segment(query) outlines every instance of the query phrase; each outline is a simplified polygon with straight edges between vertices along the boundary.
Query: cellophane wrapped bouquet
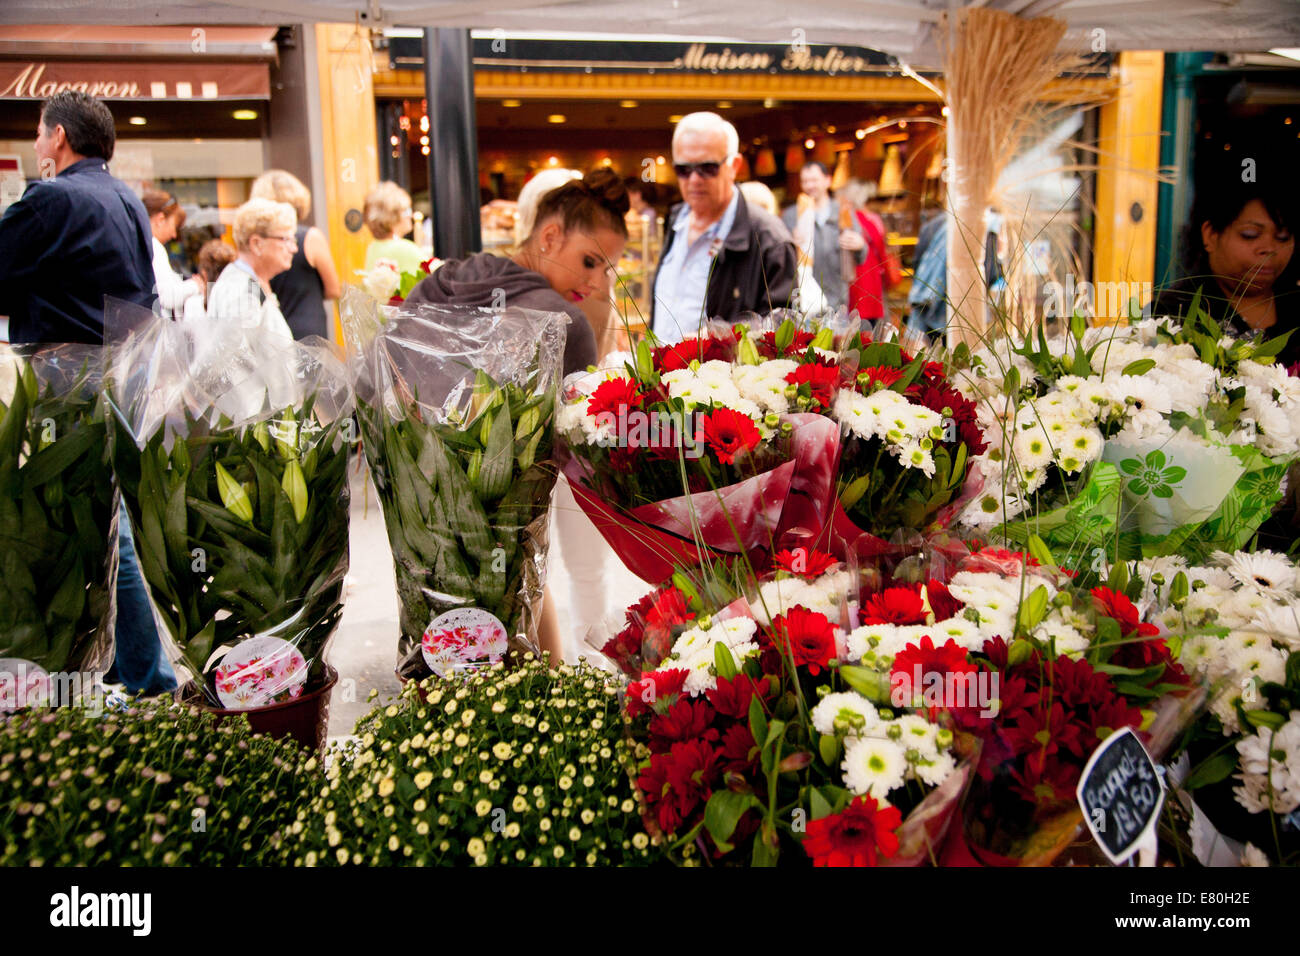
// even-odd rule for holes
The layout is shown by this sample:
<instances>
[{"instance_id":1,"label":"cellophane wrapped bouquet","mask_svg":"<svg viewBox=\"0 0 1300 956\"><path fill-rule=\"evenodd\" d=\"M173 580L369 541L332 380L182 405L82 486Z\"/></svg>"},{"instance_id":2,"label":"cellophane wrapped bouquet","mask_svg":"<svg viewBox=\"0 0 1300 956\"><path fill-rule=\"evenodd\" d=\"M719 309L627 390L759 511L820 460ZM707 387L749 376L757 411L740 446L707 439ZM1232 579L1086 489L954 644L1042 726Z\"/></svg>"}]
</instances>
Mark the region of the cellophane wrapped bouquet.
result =
<instances>
[{"instance_id":1,"label":"cellophane wrapped bouquet","mask_svg":"<svg viewBox=\"0 0 1300 956\"><path fill-rule=\"evenodd\" d=\"M1142 320L1127 326L1086 328L1077 317L1066 335L1001 338L960 358L957 386L976 403L989 448L973 464L983 488L960 513L960 525L1022 543L1035 533L1062 555L1091 553L1095 548L1132 557L1179 553L1202 558L1217 549L1235 550L1246 543L1283 495L1282 478L1300 450L1300 383L1272 360L1285 342L1260 343L1228 339L1211 319L1194 307L1182 323L1167 318Z\"/></svg>"},{"instance_id":2,"label":"cellophane wrapped bouquet","mask_svg":"<svg viewBox=\"0 0 1300 956\"><path fill-rule=\"evenodd\" d=\"M370 296L350 288L342 303L356 383L357 408L366 455L384 513L393 556L400 605L399 672L408 677L439 675L501 660L513 642L523 648L535 646L545 572L547 517L556 471L551 461L552 425L564 344L564 315L508 308L501 310L425 305L399 311L386 321Z\"/></svg>"},{"instance_id":3,"label":"cellophane wrapped bouquet","mask_svg":"<svg viewBox=\"0 0 1300 956\"><path fill-rule=\"evenodd\" d=\"M1178 662L1208 686L1209 706L1179 743L1174 776L1181 794L1180 848L1205 865L1297 865L1300 861L1300 683L1300 571L1292 560L1273 551L1214 553L1207 564L1197 565L1175 556L1140 562L1138 572L1152 582L1145 595L1146 618L1179 645Z\"/></svg>"},{"instance_id":4,"label":"cellophane wrapped bouquet","mask_svg":"<svg viewBox=\"0 0 1300 956\"><path fill-rule=\"evenodd\" d=\"M137 552L163 638L189 692L202 695L210 705L233 710L256 709L290 701L322 685L327 678L326 649L342 614L343 582L348 566L348 453L356 437L348 372L325 341L285 342L261 325L228 322L199 333L187 324L169 322L129 304L111 302L105 316L112 342L107 348L107 398L112 414L112 463L133 527Z\"/></svg>"},{"instance_id":5,"label":"cellophane wrapped bouquet","mask_svg":"<svg viewBox=\"0 0 1300 956\"><path fill-rule=\"evenodd\" d=\"M974 770L973 740L955 733L905 680L890 683L889 670L848 663L862 659L849 646L863 634L854 626L861 596L855 584L858 572L825 553L800 548L776 554L772 571L757 578L744 571L682 571L628 611L628 626L608 647L632 679L626 691L625 713L640 763L637 784L647 825L684 860L743 865L916 865L937 859L944 835ZM908 663L899 646L900 669Z\"/></svg>"},{"instance_id":6,"label":"cellophane wrapped bouquet","mask_svg":"<svg viewBox=\"0 0 1300 956\"><path fill-rule=\"evenodd\" d=\"M900 526L924 526L963 486L967 441L978 439L973 406L947 384L942 367L851 329L846 333L776 314L745 324L712 323L699 337L656 348L644 341L624 366L569 377L556 425L570 460L566 468L579 502L630 569L651 583L666 579L677 562L693 563L703 552L744 555L754 566L765 567L770 553L808 540L839 552L864 533L886 537Z\"/></svg>"},{"instance_id":7,"label":"cellophane wrapped bouquet","mask_svg":"<svg viewBox=\"0 0 1300 956\"><path fill-rule=\"evenodd\" d=\"M105 448L105 423L102 402L102 360L100 347L67 344L47 347L0 347L0 711L52 702L71 703L59 687L51 687L51 675L79 675L83 695L95 673L108 669L113 657L114 594L116 543L116 498Z\"/></svg>"}]
</instances>

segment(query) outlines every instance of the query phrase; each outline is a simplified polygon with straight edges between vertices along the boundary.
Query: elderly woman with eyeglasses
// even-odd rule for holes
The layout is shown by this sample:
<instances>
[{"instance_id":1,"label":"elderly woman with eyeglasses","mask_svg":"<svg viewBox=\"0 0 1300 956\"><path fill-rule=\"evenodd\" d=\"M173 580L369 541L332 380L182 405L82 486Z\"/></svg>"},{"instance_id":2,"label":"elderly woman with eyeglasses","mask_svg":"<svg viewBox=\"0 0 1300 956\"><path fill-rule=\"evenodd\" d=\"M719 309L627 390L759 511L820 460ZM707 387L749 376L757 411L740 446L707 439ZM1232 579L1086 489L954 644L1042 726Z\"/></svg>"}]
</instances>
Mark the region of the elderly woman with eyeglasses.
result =
<instances>
[{"instance_id":1,"label":"elderly woman with eyeglasses","mask_svg":"<svg viewBox=\"0 0 1300 956\"><path fill-rule=\"evenodd\" d=\"M265 325L290 342L293 337L270 285L270 280L290 268L296 249L297 214L292 205L265 199L251 199L237 210L233 227L237 258L224 269L212 288L208 303L208 316L213 322L238 321L244 328Z\"/></svg>"}]
</instances>

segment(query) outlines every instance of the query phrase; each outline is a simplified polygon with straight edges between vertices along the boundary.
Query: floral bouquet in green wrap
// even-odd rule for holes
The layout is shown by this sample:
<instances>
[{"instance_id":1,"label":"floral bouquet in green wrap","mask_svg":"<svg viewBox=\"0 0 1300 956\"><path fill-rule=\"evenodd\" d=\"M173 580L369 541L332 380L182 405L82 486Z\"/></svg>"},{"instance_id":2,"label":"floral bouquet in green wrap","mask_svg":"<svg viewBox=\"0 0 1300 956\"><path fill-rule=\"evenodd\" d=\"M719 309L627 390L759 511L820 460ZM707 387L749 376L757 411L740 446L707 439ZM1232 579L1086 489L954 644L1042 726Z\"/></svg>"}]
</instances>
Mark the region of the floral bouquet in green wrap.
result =
<instances>
[{"instance_id":1,"label":"floral bouquet in green wrap","mask_svg":"<svg viewBox=\"0 0 1300 956\"><path fill-rule=\"evenodd\" d=\"M285 342L234 322L208 329L201 341L184 325L148 318L109 347L108 400L113 414L112 457L157 619L175 661L211 705L232 710L253 710L297 699L326 682L325 650L341 615L343 581L348 565L348 450L356 435L347 370L327 345ZM109 329L131 324L133 308L113 305Z\"/></svg>"},{"instance_id":2,"label":"floral bouquet in green wrap","mask_svg":"<svg viewBox=\"0 0 1300 956\"><path fill-rule=\"evenodd\" d=\"M80 345L0 348L0 711L66 698L51 682L51 676L102 671L111 663L113 650L115 503L110 469L104 453L105 425L99 394L102 380L100 347Z\"/></svg>"},{"instance_id":3,"label":"floral bouquet in green wrap","mask_svg":"<svg viewBox=\"0 0 1300 956\"><path fill-rule=\"evenodd\" d=\"M1285 472L1300 453L1300 381L1273 361L1285 339L1264 343L1232 339L1194 304L1186 319L1147 319L1128 326L1087 328L1077 317L1068 334L999 340L960 359L959 388L976 403L989 448L974 464L986 484L960 515L959 522L1020 544L1036 533L1061 554L1074 552L1073 563L1090 563L1098 547L1113 558L1180 554L1200 561L1218 550L1235 551L1246 544L1282 497Z\"/></svg>"},{"instance_id":4,"label":"floral bouquet in green wrap","mask_svg":"<svg viewBox=\"0 0 1300 956\"><path fill-rule=\"evenodd\" d=\"M341 304L353 357L358 416L368 461L383 510L393 554L401 611L398 673L405 676L443 675L502 659L512 643L534 646L544 582L548 506L557 471L550 461L553 417L564 348L564 316L510 308L499 311L428 305L404 309L386 323L372 298L350 288Z\"/></svg>"}]
</instances>

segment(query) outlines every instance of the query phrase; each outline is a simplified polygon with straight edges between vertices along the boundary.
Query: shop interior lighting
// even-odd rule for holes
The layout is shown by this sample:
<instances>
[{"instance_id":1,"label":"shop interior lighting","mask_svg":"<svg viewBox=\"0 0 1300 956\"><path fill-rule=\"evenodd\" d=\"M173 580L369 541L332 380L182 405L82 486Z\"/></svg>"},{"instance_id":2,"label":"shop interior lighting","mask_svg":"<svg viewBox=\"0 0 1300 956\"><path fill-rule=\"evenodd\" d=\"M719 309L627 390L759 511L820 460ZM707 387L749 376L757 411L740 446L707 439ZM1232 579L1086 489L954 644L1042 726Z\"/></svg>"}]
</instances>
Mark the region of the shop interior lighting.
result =
<instances>
[{"instance_id":1,"label":"shop interior lighting","mask_svg":"<svg viewBox=\"0 0 1300 956\"><path fill-rule=\"evenodd\" d=\"M258 114L255 110L247 109L240 109L234 111L232 114L233 118L237 120L254 120L258 118Z\"/></svg>"},{"instance_id":2,"label":"shop interior lighting","mask_svg":"<svg viewBox=\"0 0 1300 956\"><path fill-rule=\"evenodd\" d=\"M146 118L142 116L131 116L128 121L130 125L137 126L144 126L147 122Z\"/></svg>"},{"instance_id":3,"label":"shop interior lighting","mask_svg":"<svg viewBox=\"0 0 1300 956\"><path fill-rule=\"evenodd\" d=\"M567 117L563 114L551 114L547 116L548 123L555 124L563 124L567 121Z\"/></svg>"},{"instance_id":4,"label":"shop interior lighting","mask_svg":"<svg viewBox=\"0 0 1300 956\"><path fill-rule=\"evenodd\" d=\"M517 99L504 99L501 104L503 108L517 108L521 106L521 101Z\"/></svg>"}]
</instances>

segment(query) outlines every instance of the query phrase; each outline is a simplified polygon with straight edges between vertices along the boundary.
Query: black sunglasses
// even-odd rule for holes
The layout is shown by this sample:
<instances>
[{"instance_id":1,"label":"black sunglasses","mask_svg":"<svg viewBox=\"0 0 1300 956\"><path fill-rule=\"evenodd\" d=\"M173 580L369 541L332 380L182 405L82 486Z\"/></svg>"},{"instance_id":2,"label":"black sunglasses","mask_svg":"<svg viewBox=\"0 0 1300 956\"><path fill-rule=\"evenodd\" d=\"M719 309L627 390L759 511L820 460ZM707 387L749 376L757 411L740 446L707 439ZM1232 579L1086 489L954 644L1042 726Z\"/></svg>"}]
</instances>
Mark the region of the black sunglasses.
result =
<instances>
[{"instance_id":1,"label":"black sunglasses","mask_svg":"<svg viewBox=\"0 0 1300 956\"><path fill-rule=\"evenodd\" d=\"M707 179L715 178L718 174L722 164L715 161L698 163L673 163L673 169L678 179L684 181L693 173L697 174Z\"/></svg>"}]
</instances>

